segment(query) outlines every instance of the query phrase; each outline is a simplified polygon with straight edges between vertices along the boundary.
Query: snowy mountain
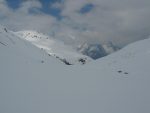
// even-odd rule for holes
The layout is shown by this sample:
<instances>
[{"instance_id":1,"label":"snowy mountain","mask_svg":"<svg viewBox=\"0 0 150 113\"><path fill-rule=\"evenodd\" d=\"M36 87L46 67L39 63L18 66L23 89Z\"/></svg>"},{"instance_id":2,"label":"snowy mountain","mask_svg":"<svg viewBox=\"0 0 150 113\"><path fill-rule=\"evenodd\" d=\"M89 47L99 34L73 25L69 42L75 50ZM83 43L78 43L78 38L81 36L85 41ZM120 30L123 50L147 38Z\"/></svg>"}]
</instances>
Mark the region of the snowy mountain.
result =
<instances>
[{"instance_id":1,"label":"snowy mountain","mask_svg":"<svg viewBox=\"0 0 150 113\"><path fill-rule=\"evenodd\" d=\"M0 112L3 113L150 113L150 92L149 88L150 84L150 39L142 40L129 45L126 47L112 54L97 60L90 62L83 66L79 65L69 66L65 65L55 58L49 56L46 52L41 50L33 45L28 41L20 38L14 33L3 27L0 27L0 92Z\"/></svg>"},{"instance_id":2,"label":"snowy mountain","mask_svg":"<svg viewBox=\"0 0 150 113\"><path fill-rule=\"evenodd\" d=\"M70 46L65 45L64 43L60 41L43 34L35 31L18 31L20 32L16 32L16 34L17 36L26 40L30 42L34 45L42 50L43 50L49 54L49 56L52 56L62 61L66 64L68 65L79 64L84 64L92 60L92 59L87 56L83 55L75 50Z\"/></svg>"},{"instance_id":3,"label":"snowy mountain","mask_svg":"<svg viewBox=\"0 0 150 113\"><path fill-rule=\"evenodd\" d=\"M118 50L119 50L119 48L113 45L112 42L106 42L108 43L100 44L91 44L85 43L81 45L77 48L78 51L84 55L91 57L93 59L97 59L103 57L112 53Z\"/></svg>"},{"instance_id":4,"label":"snowy mountain","mask_svg":"<svg viewBox=\"0 0 150 113\"><path fill-rule=\"evenodd\" d=\"M2 26L0 26L0 43L1 59L3 59L3 58L8 60L12 60L14 58L18 58L18 56L22 57L21 61L22 60L29 60L29 59L34 61L41 62L47 59L48 60L53 61L51 62L56 61L58 61L54 59L56 58L50 57L49 56L46 52L42 51L29 42L25 40L20 39L20 37L19 37L13 32ZM17 60L14 61L17 63ZM54 60L51 60L52 59Z\"/></svg>"},{"instance_id":5,"label":"snowy mountain","mask_svg":"<svg viewBox=\"0 0 150 113\"><path fill-rule=\"evenodd\" d=\"M103 47L99 44L90 44L84 43L83 45L79 46L78 51L87 56L91 57L93 59L97 59L103 57L107 55Z\"/></svg>"}]
</instances>

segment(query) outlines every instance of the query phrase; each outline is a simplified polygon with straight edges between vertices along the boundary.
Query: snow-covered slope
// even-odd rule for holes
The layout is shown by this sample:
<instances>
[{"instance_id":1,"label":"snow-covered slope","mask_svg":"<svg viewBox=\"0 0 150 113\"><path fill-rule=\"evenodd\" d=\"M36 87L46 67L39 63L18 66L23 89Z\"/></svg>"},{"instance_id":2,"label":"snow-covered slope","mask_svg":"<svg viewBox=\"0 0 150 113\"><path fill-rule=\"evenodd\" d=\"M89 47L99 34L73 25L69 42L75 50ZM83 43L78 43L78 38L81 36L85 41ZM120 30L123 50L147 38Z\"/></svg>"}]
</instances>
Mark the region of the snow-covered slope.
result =
<instances>
[{"instance_id":1,"label":"snow-covered slope","mask_svg":"<svg viewBox=\"0 0 150 113\"><path fill-rule=\"evenodd\" d=\"M19 38L9 31L6 32L5 28L0 28L0 96L0 112L3 113L149 113L150 111L150 68L150 39L143 40L130 45L119 51L110 55L89 63L83 66L79 65L69 66L64 65L54 58L48 56L45 52L40 50L32 45L26 41Z\"/></svg>"},{"instance_id":2,"label":"snow-covered slope","mask_svg":"<svg viewBox=\"0 0 150 113\"><path fill-rule=\"evenodd\" d=\"M40 63L45 61L56 62L54 63L58 62L61 63L55 59L56 58L51 57L45 52L36 47L29 42L25 40L20 39L20 37L16 36L17 35L13 32L2 26L0 26L0 45L1 57L0 59L4 62L8 63L9 59L10 60L16 59L13 61L16 62L14 65L17 64L17 59L17 58L21 57L22 59L20 60L29 62L29 60L33 61L34 62L38 62Z\"/></svg>"},{"instance_id":3,"label":"snow-covered slope","mask_svg":"<svg viewBox=\"0 0 150 113\"><path fill-rule=\"evenodd\" d=\"M18 36L30 42L39 48L47 52L49 55L59 59L60 60L67 64L84 64L90 61L92 61L90 60L92 59L87 56L85 56L75 50L71 47L66 45L62 42L60 41L45 35L41 33L39 33L35 31L20 31L16 33Z\"/></svg>"}]
</instances>

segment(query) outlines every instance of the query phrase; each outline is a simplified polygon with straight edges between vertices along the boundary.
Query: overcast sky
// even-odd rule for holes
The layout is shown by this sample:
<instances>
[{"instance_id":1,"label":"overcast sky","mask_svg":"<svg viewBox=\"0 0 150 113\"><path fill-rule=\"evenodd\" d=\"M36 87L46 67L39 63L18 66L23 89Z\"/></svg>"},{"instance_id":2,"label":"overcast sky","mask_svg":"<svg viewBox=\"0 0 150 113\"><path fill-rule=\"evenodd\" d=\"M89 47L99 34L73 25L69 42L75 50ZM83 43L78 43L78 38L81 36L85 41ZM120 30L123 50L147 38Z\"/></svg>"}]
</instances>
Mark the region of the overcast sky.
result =
<instances>
[{"instance_id":1,"label":"overcast sky","mask_svg":"<svg viewBox=\"0 0 150 113\"><path fill-rule=\"evenodd\" d=\"M94 43L98 42L102 43L104 42L111 41L116 44L122 46L137 40L142 39L149 37L150 33L150 0L0 0L0 24L4 25L10 29L16 31L29 29L27 30L36 30L44 33L51 34L53 37L61 39L67 42L85 42Z\"/></svg>"}]
</instances>

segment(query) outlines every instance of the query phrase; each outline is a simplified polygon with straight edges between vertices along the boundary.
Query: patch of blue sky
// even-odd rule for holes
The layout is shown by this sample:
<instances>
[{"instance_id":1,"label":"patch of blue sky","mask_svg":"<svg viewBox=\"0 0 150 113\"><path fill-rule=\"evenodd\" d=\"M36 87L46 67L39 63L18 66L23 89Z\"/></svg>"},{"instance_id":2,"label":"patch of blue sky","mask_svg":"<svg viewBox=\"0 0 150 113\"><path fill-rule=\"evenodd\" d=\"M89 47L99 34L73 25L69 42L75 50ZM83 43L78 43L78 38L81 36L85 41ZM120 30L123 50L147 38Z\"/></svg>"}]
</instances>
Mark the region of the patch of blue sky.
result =
<instances>
[{"instance_id":1,"label":"patch of blue sky","mask_svg":"<svg viewBox=\"0 0 150 113\"><path fill-rule=\"evenodd\" d=\"M85 14L91 11L94 7L94 5L90 3L85 5L80 9L79 13L84 14Z\"/></svg>"},{"instance_id":2,"label":"patch of blue sky","mask_svg":"<svg viewBox=\"0 0 150 113\"><path fill-rule=\"evenodd\" d=\"M61 13L61 9L57 8L53 8L49 7L52 6L50 5L56 2L60 2L63 0L39 0L42 4L43 7L40 9L37 10L43 11L42 12L53 16L57 18L57 19L61 19L62 18L60 14ZM19 8L20 4L25 0L7 0L7 3L10 8L15 9ZM34 9L30 11L32 12L30 13L34 13L35 12L36 13Z\"/></svg>"}]
</instances>

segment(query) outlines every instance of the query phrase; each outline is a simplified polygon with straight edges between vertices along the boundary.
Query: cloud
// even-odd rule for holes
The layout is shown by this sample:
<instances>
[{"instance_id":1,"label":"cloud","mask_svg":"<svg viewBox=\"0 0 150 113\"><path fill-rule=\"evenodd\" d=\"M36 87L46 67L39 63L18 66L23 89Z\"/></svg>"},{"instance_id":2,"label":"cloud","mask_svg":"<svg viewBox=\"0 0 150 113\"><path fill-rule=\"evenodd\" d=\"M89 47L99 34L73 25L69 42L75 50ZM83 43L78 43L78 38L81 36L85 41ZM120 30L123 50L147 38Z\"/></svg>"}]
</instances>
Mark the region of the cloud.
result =
<instances>
[{"instance_id":1,"label":"cloud","mask_svg":"<svg viewBox=\"0 0 150 113\"><path fill-rule=\"evenodd\" d=\"M101 42L112 41L117 44L121 46L123 46L134 41L148 37L150 33L150 21L149 23L150 17L150 1L148 0L97 0L65 0L64 6L65 6L61 13L63 17L67 17L63 19L65 20L66 18L67 22L62 24L68 24L68 19L73 23L68 25L68 27L72 28L76 33L79 29L73 29L74 24L78 25L79 28L83 28L84 25L87 29L79 32L78 31L77 37L89 41L87 42L93 41L97 42L97 41ZM92 10L85 14L82 14L78 12L81 9L88 4L93 4L93 6Z\"/></svg>"},{"instance_id":2,"label":"cloud","mask_svg":"<svg viewBox=\"0 0 150 113\"><path fill-rule=\"evenodd\" d=\"M55 22L55 18L50 15L45 14L39 9L42 8L42 4L39 1L35 0L26 0L21 3L18 9L11 9L4 0L3 1L1 0L0 5L0 9L2 12L0 14L0 23L5 26L6 26L11 29L15 31L22 30L30 29L31 30L35 30L47 33L49 32L49 29L52 23Z\"/></svg>"},{"instance_id":3,"label":"cloud","mask_svg":"<svg viewBox=\"0 0 150 113\"><path fill-rule=\"evenodd\" d=\"M30 9L34 9L35 7L35 9L42 8L42 4L38 1L33 0L29 1L30 0L23 2L18 10L19 11L23 13L29 14Z\"/></svg>"},{"instance_id":4,"label":"cloud","mask_svg":"<svg viewBox=\"0 0 150 113\"><path fill-rule=\"evenodd\" d=\"M94 5L89 3L90 4L85 4L79 11L79 13L84 14L89 13L94 7Z\"/></svg>"},{"instance_id":5,"label":"cloud","mask_svg":"<svg viewBox=\"0 0 150 113\"><path fill-rule=\"evenodd\" d=\"M56 2L52 4L50 4L51 9L52 8L57 9L63 9L64 8L64 4L60 2Z\"/></svg>"},{"instance_id":6,"label":"cloud","mask_svg":"<svg viewBox=\"0 0 150 113\"><path fill-rule=\"evenodd\" d=\"M137 40L147 38L150 34L150 0L93 0L62 0L58 2L51 3L51 8L57 9L61 10L59 15L61 18L61 20L57 20L56 18L49 14L45 14L41 9L43 8L42 3L37 0L24 0L20 6L16 9L11 9L7 4L5 0L0 0L0 23L14 30L18 30L31 29L36 30L53 35L56 38L63 40L65 43L76 44L84 42L95 43L100 42L98 43L103 43L109 41L111 41L117 45L122 46ZM89 10L88 8L89 5Z\"/></svg>"},{"instance_id":7,"label":"cloud","mask_svg":"<svg viewBox=\"0 0 150 113\"><path fill-rule=\"evenodd\" d=\"M7 15L4 14L9 14L10 11L5 0L0 0L0 12L1 10L0 14L0 18L4 18L2 17Z\"/></svg>"}]
</instances>

